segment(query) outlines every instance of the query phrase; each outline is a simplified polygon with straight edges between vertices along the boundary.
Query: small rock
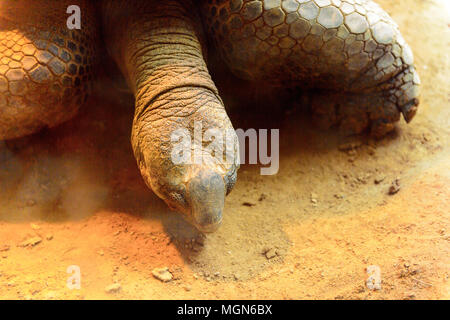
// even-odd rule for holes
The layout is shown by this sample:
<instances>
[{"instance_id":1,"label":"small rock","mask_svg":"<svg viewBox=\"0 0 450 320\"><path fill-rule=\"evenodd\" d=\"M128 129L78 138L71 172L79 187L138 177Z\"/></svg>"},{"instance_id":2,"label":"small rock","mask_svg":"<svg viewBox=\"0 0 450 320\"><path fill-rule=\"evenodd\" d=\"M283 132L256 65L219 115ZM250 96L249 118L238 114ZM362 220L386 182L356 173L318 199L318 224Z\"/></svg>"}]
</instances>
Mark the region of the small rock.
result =
<instances>
[{"instance_id":1,"label":"small rock","mask_svg":"<svg viewBox=\"0 0 450 320\"><path fill-rule=\"evenodd\" d=\"M173 276L169 271L168 267L163 267L165 268L156 268L152 270L152 273L154 277L163 282L168 282L172 280L173 278Z\"/></svg>"},{"instance_id":2,"label":"small rock","mask_svg":"<svg viewBox=\"0 0 450 320\"><path fill-rule=\"evenodd\" d=\"M32 247L42 242L42 238L40 237L33 237L26 240L19 244L19 246L24 247L30 246Z\"/></svg>"},{"instance_id":3,"label":"small rock","mask_svg":"<svg viewBox=\"0 0 450 320\"><path fill-rule=\"evenodd\" d=\"M191 291L192 289L192 287L190 285L186 284L187 285L183 285L185 286L183 287L185 291Z\"/></svg>"},{"instance_id":4,"label":"small rock","mask_svg":"<svg viewBox=\"0 0 450 320\"><path fill-rule=\"evenodd\" d=\"M33 230L39 230L40 228L40 226L36 224L31 223L30 226Z\"/></svg>"},{"instance_id":5,"label":"small rock","mask_svg":"<svg viewBox=\"0 0 450 320\"><path fill-rule=\"evenodd\" d=\"M49 242L50 241L53 239L53 235L50 234L46 236L46 238Z\"/></svg>"},{"instance_id":6,"label":"small rock","mask_svg":"<svg viewBox=\"0 0 450 320\"><path fill-rule=\"evenodd\" d=\"M385 180L385 176L378 176L380 177L376 177L374 180L374 183L377 184L379 184Z\"/></svg>"},{"instance_id":7,"label":"small rock","mask_svg":"<svg viewBox=\"0 0 450 320\"><path fill-rule=\"evenodd\" d=\"M430 142L432 138L431 139L431 135L427 133L423 133L422 138L423 138L423 142Z\"/></svg>"},{"instance_id":8,"label":"small rock","mask_svg":"<svg viewBox=\"0 0 450 320\"><path fill-rule=\"evenodd\" d=\"M362 176L357 177L357 181L360 183L365 184L367 183L367 175L360 175Z\"/></svg>"},{"instance_id":9,"label":"small rock","mask_svg":"<svg viewBox=\"0 0 450 320\"><path fill-rule=\"evenodd\" d=\"M0 248L0 252L5 252L10 250L10 246L8 245L1 245Z\"/></svg>"},{"instance_id":10,"label":"small rock","mask_svg":"<svg viewBox=\"0 0 450 320\"><path fill-rule=\"evenodd\" d=\"M120 291L121 289L121 285L119 283L116 283L112 284L106 287L105 290L106 293L116 293Z\"/></svg>"},{"instance_id":11,"label":"small rock","mask_svg":"<svg viewBox=\"0 0 450 320\"><path fill-rule=\"evenodd\" d=\"M245 206L250 207L255 206L255 204L248 202L243 202L242 205Z\"/></svg>"},{"instance_id":12,"label":"small rock","mask_svg":"<svg viewBox=\"0 0 450 320\"><path fill-rule=\"evenodd\" d=\"M313 193L312 194L311 192L310 199L313 204L317 204L318 200L317 202L317 196L318 198L317 194Z\"/></svg>"},{"instance_id":13,"label":"small rock","mask_svg":"<svg viewBox=\"0 0 450 320\"><path fill-rule=\"evenodd\" d=\"M400 188L399 179L396 179L396 180L392 182L391 186L389 188L388 193L389 195L393 195L399 192L400 190Z\"/></svg>"},{"instance_id":14,"label":"small rock","mask_svg":"<svg viewBox=\"0 0 450 320\"><path fill-rule=\"evenodd\" d=\"M267 251L264 254L266 258L270 260L271 259L276 257L277 255L277 254L275 249L271 249Z\"/></svg>"}]
</instances>

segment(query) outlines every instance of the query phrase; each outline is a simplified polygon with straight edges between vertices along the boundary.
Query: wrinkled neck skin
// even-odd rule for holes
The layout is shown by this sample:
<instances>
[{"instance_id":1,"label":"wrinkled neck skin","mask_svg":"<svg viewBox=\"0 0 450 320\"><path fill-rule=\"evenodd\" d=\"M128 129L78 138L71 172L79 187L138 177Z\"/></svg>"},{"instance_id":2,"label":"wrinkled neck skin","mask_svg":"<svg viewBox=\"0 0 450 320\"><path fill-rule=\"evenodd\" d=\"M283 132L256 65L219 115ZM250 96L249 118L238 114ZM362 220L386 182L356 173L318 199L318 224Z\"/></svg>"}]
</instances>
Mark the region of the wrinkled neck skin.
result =
<instances>
[{"instance_id":1,"label":"wrinkled neck skin","mask_svg":"<svg viewBox=\"0 0 450 320\"><path fill-rule=\"evenodd\" d=\"M225 194L231 190L236 179L236 173L239 166L237 137L233 137L234 142L231 161L204 161L200 164L189 164L175 165L171 159L171 135L174 130L185 128L194 133L194 123L201 123L203 132L213 127L225 131L233 128L205 64L202 42L201 24L194 5L191 1L166 0L162 1L139 1L105 0L101 3L102 8L104 36L108 52L120 68L136 98L136 106L132 132L132 143L136 159L144 179L157 195L166 201L171 208L184 213L186 218L204 232L214 231L221 222Z\"/></svg>"},{"instance_id":2,"label":"wrinkled neck skin","mask_svg":"<svg viewBox=\"0 0 450 320\"><path fill-rule=\"evenodd\" d=\"M159 85L165 84L167 91L180 85L177 80L184 79L185 85L204 86L215 92L216 88L210 77L203 58L203 48L200 42L203 38L201 24L194 5L191 1L170 0L166 1L141 1L103 0L101 9L106 43L108 52L116 62L126 78L129 85L136 97L151 98L162 93L156 91ZM150 97L149 85L152 85L152 92Z\"/></svg>"}]
</instances>

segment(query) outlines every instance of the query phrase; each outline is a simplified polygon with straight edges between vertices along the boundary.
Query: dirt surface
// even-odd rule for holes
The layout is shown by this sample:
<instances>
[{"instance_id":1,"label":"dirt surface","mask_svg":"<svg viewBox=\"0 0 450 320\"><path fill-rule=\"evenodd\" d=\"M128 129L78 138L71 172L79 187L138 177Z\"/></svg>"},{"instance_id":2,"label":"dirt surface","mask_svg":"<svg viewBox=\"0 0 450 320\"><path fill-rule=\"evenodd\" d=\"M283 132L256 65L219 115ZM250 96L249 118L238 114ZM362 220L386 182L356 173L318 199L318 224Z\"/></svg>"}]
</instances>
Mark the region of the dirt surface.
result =
<instances>
[{"instance_id":1,"label":"dirt surface","mask_svg":"<svg viewBox=\"0 0 450 320\"><path fill-rule=\"evenodd\" d=\"M422 101L418 115L410 125L399 124L395 133L380 141L340 135L333 131L323 132L310 125L307 117L295 108L280 112L232 111L230 115L236 128L280 128L280 172L273 176L260 176L258 166L245 165L240 169L238 183L226 202L223 225L217 233L203 237L173 212L144 185L133 157L129 139L134 101L127 95L102 87L76 118L60 127L42 132L34 136L0 145L0 299L359 299L450 299L450 138L450 6L446 0L377 1L393 16L413 50L422 83ZM369 266L378 266L381 273L381 290L370 290L366 285ZM67 267L76 265L81 270L81 289L67 288ZM154 277L154 268L169 268L155 272L161 279ZM233 98L224 98L232 106Z\"/></svg>"}]
</instances>

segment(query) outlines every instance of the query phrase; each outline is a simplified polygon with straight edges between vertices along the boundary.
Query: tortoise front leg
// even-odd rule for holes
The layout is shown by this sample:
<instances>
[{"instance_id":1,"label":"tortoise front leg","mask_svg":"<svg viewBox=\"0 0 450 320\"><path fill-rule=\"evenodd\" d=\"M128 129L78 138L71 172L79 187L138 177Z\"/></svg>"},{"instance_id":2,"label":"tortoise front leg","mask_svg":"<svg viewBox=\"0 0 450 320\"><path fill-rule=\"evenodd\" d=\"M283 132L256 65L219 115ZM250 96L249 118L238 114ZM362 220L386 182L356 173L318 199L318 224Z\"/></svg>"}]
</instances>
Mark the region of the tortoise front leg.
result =
<instances>
[{"instance_id":1,"label":"tortoise front leg","mask_svg":"<svg viewBox=\"0 0 450 320\"><path fill-rule=\"evenodd\" d=\"M270 84L289 86L299 86L305 89L315 89L312 101L312 111L315 119L325 126L337 125L356 133L369 129L374 135L381 136L392 130L401 112L408 123L417 111L420 80L414 67L411 49L404 41L395 22L372 0L281 0L245 1L239 0L221 1L204 1L203 14L210 36L231 70L240 77L251 80L265 81Z\"/></svg>"}]
</instances>

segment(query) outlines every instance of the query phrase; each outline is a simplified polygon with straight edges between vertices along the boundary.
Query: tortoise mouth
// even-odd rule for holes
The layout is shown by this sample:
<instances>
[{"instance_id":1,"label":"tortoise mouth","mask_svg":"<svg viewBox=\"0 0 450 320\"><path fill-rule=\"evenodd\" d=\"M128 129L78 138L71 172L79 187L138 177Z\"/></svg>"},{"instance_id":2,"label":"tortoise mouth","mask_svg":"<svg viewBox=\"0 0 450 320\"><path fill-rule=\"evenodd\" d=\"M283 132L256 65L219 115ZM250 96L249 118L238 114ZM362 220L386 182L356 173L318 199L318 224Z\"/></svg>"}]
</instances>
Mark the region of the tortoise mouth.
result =
<instances>
[{"instance_id":1,"label":"tortoise mouth","mask_svg":"<svg viewBox=\"0 0 450 320\"><path fill-rule=\"evenodd\" d=\"M187 184L187 200L191 207L190 218L199 231L206 233L210 233L216 231L220 226L222 222L222 215L224 206L226 190L224 181L221 175L211 170L200 170Z\"/></svg>"}]
</instances>

